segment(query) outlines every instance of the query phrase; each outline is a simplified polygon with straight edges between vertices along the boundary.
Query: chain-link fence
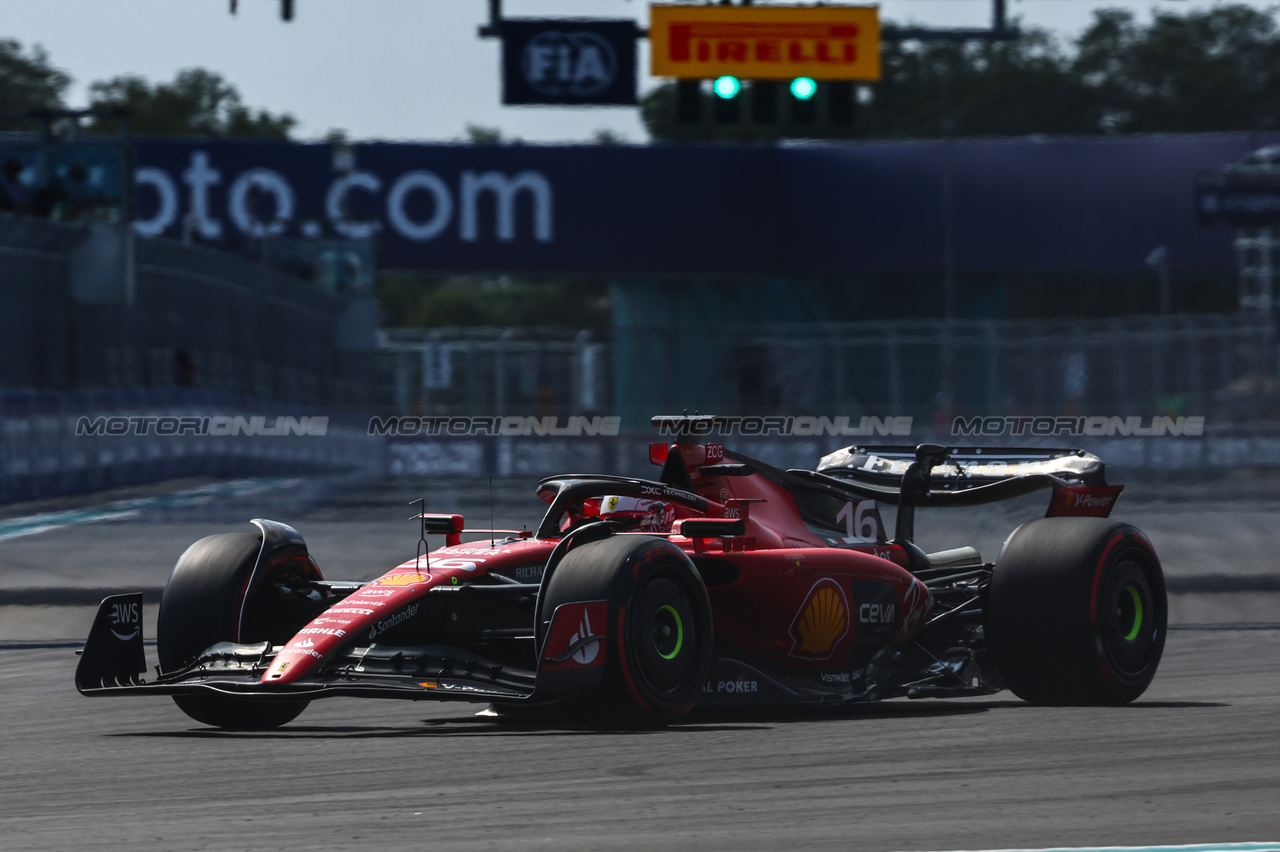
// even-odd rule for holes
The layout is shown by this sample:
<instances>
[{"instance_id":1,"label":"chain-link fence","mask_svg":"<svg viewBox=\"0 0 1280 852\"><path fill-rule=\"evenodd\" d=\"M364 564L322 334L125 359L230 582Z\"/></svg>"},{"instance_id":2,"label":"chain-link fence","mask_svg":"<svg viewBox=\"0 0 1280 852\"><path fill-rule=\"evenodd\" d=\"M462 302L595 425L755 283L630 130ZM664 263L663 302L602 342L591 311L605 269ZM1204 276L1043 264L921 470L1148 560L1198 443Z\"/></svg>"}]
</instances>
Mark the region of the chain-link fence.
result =
<instances>
[{"instance_id":1,"label":"chain-link fence","mask_svg":"<svg viewBox=\"0 0 1280 852\"><path fill-rule=\"evenodd\" d=\"M450 328L427 330L392 330L384 332L383 366L389 387L384 397L401 413L435 414L456 413L555 413L569 409L578 415L611 410L611 346L585 331Z\"/></svg>"},{"instance_id":2,"label":"chain-link fence","mask_svg":"<svg viewBox=\"0 0 1280 852\"><path fill-rule=\"evenodd\" d=\"M387 330L384 334L376 381L369 355L338 350L342 308L338 300L296 279L235 257L162 240L139 241L135 250L114 248L109 233L82 227L0 217L0 388L195 387L310 404L391 406L408 413L628 414L699 408L725 414L781 412L937 418L952 414L1200 415L1217 424L1275 420L1275 333L1265 314L1144 316L1093 320L925 321L719 325L711 317L697 331L619 325L612 341L585 332L507 329ZM132 268L127 294L111 291L115 263Z\"/></svg>"},{"instance_id":3,"label":"chain-link fence","mask_svg":"<svg viewBox=\"0 0 1280 852\"><path fill-rule=\"evenodd\" d=\"M1051 320L744 325L718 328L712 323L694 339L663 328L630 329L613 344L582 334L485 329L450 329L387 333L381 358L390 388L385 395L401 413L450 413L637 412L642 415L694 405L719 414L789 413L882 416L903 414L943 421L957 415L1201 416L1218 425L1275 420L1275 337L1271 324L1254 314L1150 316L1088 320ZM621 378L613 371L615 357L628 366ZM645 391L628 396L620 386ZM651 380L649 386L635 380L638 373Z\"/></svg>"},{"instance_id":4,"label":"chain-link fence","mask_svg":"<svg viewBox=\"0 0 1280 852\"><path fill-rule=\"evenodd\" d=\"M626 342L617 344L618 357L634 364L661 363L681 397L655 400L657 408L678 405L691 398L717 413L898 414L939 417L968 413L989 416L1044 415L1166 416L1197 415L1220 424L1274 419L1275 337L1271 323L1252 314L1152 316L1081 320L962 321L947 323L918 321L707 327L693 341L659 328L628 331Z\"/></svg>"},{"instance_id":5,"label":"chain-link fence","mask_svg":"<svg viewBox=\"0 0 1280 852\"><path fill-rule=\"evenodd\" d=\"M340 404L371 403L371 357L339 350L337 343L343 307L338 299L301 280L235 256L165 240L133 240L117 227L98 224L60 224L0 215L0 388L21 389L130 388L199 387L289 402Z\"/></svg>"}]
</instances>

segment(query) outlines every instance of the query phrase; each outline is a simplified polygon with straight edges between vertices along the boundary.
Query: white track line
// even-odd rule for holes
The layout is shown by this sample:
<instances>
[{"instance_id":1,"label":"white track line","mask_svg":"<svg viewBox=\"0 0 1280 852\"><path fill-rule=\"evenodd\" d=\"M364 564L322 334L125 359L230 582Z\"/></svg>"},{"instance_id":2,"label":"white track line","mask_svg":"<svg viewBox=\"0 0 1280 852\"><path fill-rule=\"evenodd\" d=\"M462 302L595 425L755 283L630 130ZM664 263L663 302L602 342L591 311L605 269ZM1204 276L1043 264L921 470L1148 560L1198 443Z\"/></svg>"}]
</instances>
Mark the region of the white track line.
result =
<instances>
[{"instance_id":1,"label":"white track line","mask_svg":"<svg viewBox=\"0 0 1280 852\"><path fill-rule=\"evenodd\" d=\"M1280 852L1280 843L1193 843L1186 846L1056 846L1043 848L995 849L951 849L947 852Z\"/></svg>"}]
</instances>

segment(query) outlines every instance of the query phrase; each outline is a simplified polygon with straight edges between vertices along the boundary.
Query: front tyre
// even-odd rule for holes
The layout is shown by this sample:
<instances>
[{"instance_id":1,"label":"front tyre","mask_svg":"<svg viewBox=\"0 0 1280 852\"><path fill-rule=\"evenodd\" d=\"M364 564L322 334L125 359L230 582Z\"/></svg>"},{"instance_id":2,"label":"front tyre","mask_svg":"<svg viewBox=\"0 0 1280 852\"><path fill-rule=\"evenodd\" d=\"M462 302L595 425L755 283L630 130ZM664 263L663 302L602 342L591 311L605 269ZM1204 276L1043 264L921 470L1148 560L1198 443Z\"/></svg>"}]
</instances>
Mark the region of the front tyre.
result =
<instances>
[{"instance_id":1,"label":"front tyre","mask_svg":"<svg viewBox=\"0 0 1280 852\"><path fill-rule=\"evenodd\" d=\"M194 543L180 557L163 593L157 624L157 650L162 672L172 672L192 662L206 649L219 642L260 642L272 637L258 634L264 629L260 615L244 604L262 542L262 535L251 533L233 533L209 536ZM204 724L229 730L269 730L292 721L306 708L308 701L262 700L210 694L173 695L174 702L189 717ZM260 596L254 596L250 603L260 602Z\"/></svg>"},{"instance_id":2,"label":"front tyre","mask_svg":"<svg viewBox=\"0 0 1280 852\"><path fill-rule=\"evenodd\" d=\"M1167 629L1167 602L1162 569L1153 548L1141 531L1130 525L1101 518L1046 518L1023 524L1009 537L997 561L990 587L984 626L987 644L1006 685L1019 697L1035 703L1063 705L1114 705L1133 701L1147 689L1160 662Z\"/></svg>"},{"instance_id":3,"label":"front tyre","mask_svg":"<svg viewBox=\"0 0 1280 852\"><path fill-rule=\"evenodd\" d=\"M545 591L544 612L553 613L558 605L578 601L606 600L609 605L605 671L601 688L586 708L596 721L633 725L665 724L686 715L703 686L712 660L712 619L709 599L701 578L685 552L665 539L625 534L576 546L557 565Z\"/></svg>"}]
</instances>

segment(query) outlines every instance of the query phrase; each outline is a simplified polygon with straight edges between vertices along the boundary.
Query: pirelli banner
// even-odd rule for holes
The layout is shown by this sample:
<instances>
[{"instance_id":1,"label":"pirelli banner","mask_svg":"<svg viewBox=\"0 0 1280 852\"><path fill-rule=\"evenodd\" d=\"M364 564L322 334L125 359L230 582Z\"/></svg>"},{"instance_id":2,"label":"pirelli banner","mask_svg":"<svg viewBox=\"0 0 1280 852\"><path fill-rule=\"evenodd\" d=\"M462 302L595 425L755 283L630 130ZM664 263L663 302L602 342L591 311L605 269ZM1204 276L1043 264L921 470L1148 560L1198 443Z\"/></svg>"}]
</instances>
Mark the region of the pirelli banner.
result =
<instances>
[{"instance_id":1,"label":"pirelli banner","mask_svg":"<svg viewBox=\"0 0 1280 852\"><path fill-rule=\"evenodd\" d=\"M743 79L789 79L803 76L821 80L878 80L880 76L880 30L877 7L801 7L652 5L650 33L653 76L699 79L730 75Z\"/></svg>"}]
</instances>

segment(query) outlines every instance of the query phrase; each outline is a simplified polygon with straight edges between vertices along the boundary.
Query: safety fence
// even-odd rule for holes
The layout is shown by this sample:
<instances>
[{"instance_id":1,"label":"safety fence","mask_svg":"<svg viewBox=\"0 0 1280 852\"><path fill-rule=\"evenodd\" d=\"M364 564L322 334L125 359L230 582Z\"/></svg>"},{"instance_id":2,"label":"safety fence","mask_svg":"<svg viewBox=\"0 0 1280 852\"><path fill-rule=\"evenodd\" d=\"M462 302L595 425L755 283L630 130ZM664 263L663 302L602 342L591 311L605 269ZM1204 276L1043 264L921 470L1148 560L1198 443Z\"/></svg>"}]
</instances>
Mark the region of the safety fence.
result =
<instances>
[{"instance_id":1,"label":"safety fence","mask_svg":"<svg viewBox=\"0 0 1280 852\"><path fill-rule=\"evenodd\" d=\"M144 388L62 392L0 392L0 503L37 499L189 477L227 478L277 476L365 479L386 475L386 443L367 434L367 419L347 414L334 415L316 407L279 403L208 390L157 390Z\"/></svg>"}]
</instances>

